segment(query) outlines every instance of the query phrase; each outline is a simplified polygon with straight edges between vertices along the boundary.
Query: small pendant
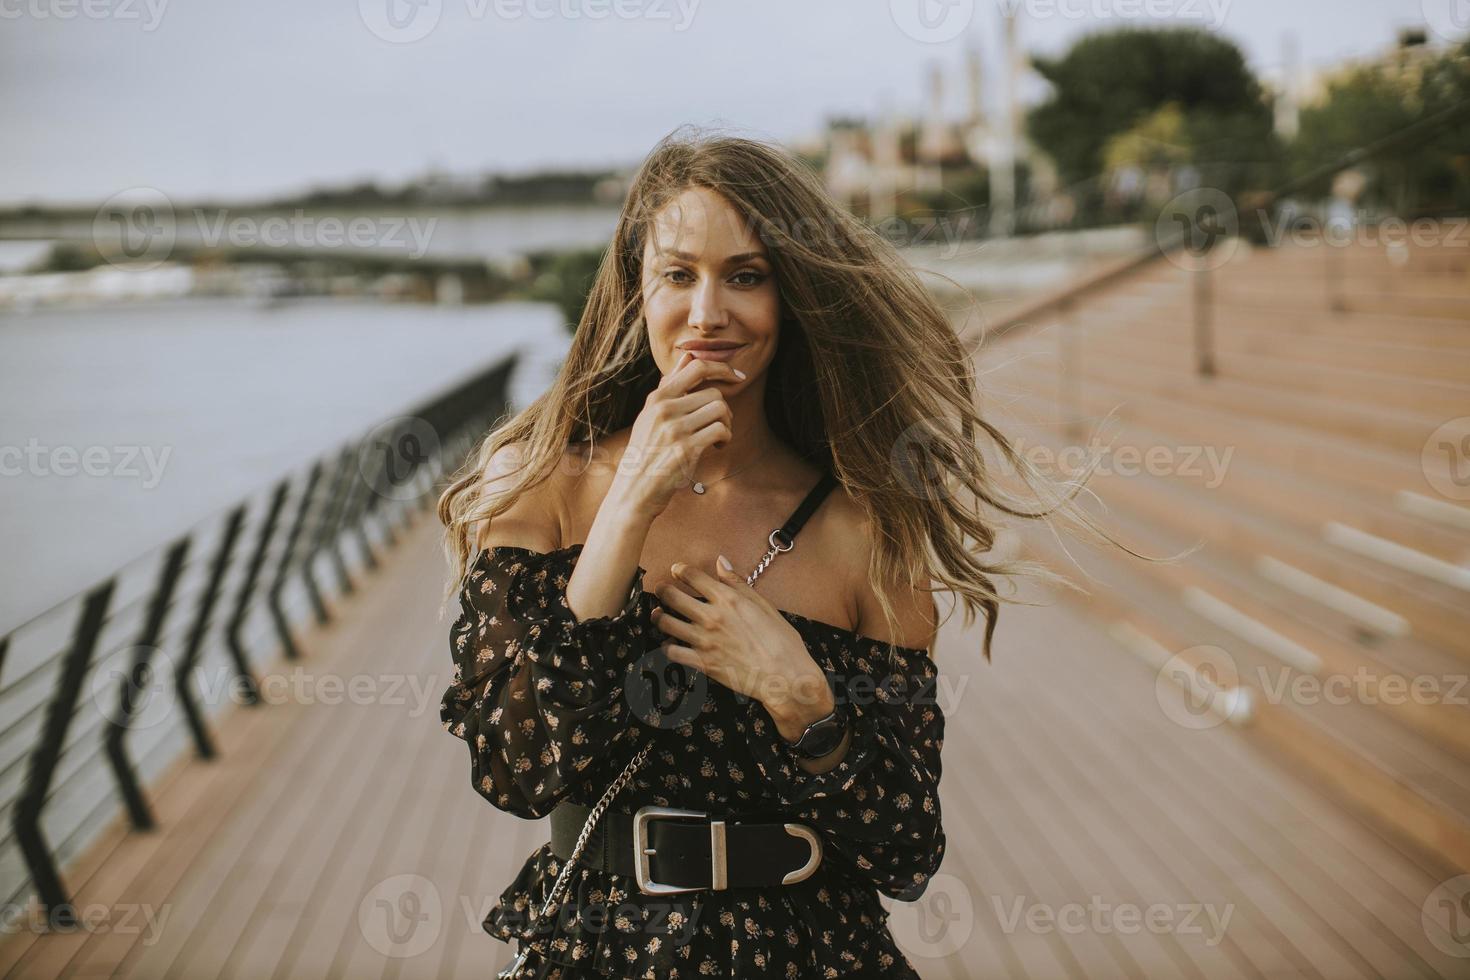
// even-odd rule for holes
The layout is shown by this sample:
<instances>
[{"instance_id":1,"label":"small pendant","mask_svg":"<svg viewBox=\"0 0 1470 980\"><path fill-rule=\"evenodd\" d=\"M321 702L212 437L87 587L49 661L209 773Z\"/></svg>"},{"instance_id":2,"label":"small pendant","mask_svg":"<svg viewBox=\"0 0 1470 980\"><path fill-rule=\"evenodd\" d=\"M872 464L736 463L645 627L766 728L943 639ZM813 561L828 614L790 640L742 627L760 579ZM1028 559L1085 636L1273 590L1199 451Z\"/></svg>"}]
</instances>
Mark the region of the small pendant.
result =
<instances>
[{"instance_id":1,"label":"small pendant","mask_svg":"<svg viewBox=\"0 0 1470 980\"><path fill-rule=\"evenodd\" d=\"M705 494L705 485L701 482L696 482L693 486L694 492L698 494Z\"/></svg>"}]
</instances>

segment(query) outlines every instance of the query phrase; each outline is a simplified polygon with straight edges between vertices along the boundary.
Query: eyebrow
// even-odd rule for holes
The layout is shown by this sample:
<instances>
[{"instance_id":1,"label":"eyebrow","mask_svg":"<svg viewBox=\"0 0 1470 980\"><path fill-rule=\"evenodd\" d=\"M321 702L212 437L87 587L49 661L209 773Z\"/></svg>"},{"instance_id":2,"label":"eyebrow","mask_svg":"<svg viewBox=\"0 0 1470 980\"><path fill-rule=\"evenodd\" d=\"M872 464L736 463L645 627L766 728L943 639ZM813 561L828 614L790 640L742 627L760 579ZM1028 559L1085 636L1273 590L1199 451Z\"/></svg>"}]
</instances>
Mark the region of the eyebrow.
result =
<instances>
[{"instance_id":1,"label":"eyebrow","mask_svg":"<svg viewBox=\"0 0 1470 980\"><path fill-rule=\"evenodd\" d=\"M753 259L767 259L763 252L751 251L730 256L725 260L727 265L731 265ZM689 253L679 250L666 250L661 254L692 262L697 261L697 257Z\"/></svg>"}]
</instances>

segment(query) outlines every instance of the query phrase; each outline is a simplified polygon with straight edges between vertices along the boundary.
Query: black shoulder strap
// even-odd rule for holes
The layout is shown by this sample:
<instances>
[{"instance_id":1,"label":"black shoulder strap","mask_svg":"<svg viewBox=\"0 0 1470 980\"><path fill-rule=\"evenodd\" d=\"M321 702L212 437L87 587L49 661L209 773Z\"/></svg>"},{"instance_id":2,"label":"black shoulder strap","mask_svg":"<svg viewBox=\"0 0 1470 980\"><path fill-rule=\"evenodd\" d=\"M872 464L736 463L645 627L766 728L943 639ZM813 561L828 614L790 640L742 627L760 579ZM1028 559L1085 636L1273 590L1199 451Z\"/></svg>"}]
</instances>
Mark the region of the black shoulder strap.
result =
<instances>
[{"instance_id":1,"label":"black shoulder strap","mask_svg":"<svg viewBox=\"0 0 1470 980\"><path fill-rule=\"evenodd\" d=\"M836 484L836 477L830 471L824 473L792 514L776 533L790 544L794 544L794 537Z\"/></svg>"}]
</instances>

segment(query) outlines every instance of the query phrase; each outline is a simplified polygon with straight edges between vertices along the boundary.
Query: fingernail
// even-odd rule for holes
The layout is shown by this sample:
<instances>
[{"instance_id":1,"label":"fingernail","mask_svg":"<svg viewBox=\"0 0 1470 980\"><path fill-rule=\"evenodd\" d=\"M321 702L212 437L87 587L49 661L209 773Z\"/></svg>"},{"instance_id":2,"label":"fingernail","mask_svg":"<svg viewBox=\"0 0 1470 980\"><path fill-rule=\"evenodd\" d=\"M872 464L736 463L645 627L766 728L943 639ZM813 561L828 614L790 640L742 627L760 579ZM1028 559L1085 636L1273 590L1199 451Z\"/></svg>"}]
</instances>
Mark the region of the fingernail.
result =
<instances>
[{"instance_id":1,"label":"fingernail","mask_svg":"<svg viewBox=\"0 0 1470 980\"><path fill-rule=\"evenodd\" d=\"M741 370L737 368L733 368L734 372L737 376L739 378L743 380L747 377L746 373Z\"/></svg>"},{"instance_id":2,"label":"fingernail","mask_svg":"<svg viewBox=\"0 0 1470 980\"><path fill-rule=\"evenodd\" d=\"M727 571L733 571L733 566L725 556L722 553L718 558L720 565Z\"/></svg>"}]
</instances>

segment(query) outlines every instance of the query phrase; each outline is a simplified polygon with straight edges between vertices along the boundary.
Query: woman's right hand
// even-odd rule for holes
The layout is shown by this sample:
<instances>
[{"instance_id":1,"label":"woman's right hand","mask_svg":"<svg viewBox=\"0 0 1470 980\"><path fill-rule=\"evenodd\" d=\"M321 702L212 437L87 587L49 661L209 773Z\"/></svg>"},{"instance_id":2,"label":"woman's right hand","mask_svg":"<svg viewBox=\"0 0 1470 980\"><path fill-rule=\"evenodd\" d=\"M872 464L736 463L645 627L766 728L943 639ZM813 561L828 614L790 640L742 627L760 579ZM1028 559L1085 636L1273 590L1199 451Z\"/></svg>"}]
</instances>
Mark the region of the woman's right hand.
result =
<instances>
[{"instance_id":1,"label":"woman's right hand","mask_svg":"<svg viewBox=\"0 0 1470 980\"><path fill-rule=\"evenodd\" d=\"M677 364L648 395L632 429L609 494L651 520L664 510L676 491L691 484L698 460L708 447L727 445L732 436L733 415L720 386L713 384L694 390L704 382L736 382L743 380L728 362L696 358L682 350Z\"/></svg>"}]
</instances>

